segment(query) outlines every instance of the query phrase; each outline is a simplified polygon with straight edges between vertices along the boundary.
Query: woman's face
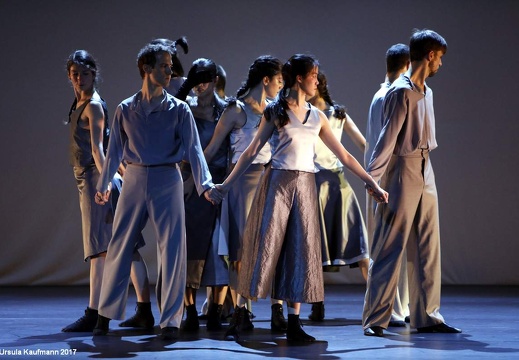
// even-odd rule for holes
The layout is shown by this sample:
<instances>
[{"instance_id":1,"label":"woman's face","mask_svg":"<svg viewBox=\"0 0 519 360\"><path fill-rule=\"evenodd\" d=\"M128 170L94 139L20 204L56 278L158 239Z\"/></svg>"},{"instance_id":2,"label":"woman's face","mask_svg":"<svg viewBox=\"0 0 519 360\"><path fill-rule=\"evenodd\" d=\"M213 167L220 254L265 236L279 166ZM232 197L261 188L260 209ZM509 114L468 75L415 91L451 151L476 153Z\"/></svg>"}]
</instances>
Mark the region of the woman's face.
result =
<instances>
[{"instance_id":1,"label":"woman's face","mask_svg":"<svg viewBox=\"0 0 519 360\"><path fill-rule=\"evenodd\" d=\"M72 84L75 91L79 92L92 91L94 86L95 77L93 72L90 69L83 65L78 64L74 64L70 66L68 76Z\"/></svg>"},{"instance_id":2,"label":"woman's face","mask_svg":"<svg viewBox=\"0 0 519 360\"><path fill-rule=\"evenodd\" d=\"M301 79L300 85L300 89L305 93L307 97L312 97L316 95L317 91L317 85L319 84L317 76L318 76L318 68L316 65L305 77Z\"/></svg>"},{"instance_id":3,"label":"woman's face","mask_svg":"<svg viewBox=\"0 0 519 360\"><path fill-rule=\"evenodd\" d=\"M283 87L284 81L283 83L283 78L281 73L278 74L273 76L270 79L267 77L265 88L266 96L269 98L275 98L279 92Z\"/></svg>"},{"instance_id":4,"label":"woman's face","mask_svg":"<svg viewBox=\"0 0 519 360\"><path fill-rule=\"evenodd\" d=\"M202 83L198 85L193 88L193 91L197 97L199 97L203 98L207 96L211 96L214 92L216 83L216 80L212 82Z\"/></svg>"}]
</instances>

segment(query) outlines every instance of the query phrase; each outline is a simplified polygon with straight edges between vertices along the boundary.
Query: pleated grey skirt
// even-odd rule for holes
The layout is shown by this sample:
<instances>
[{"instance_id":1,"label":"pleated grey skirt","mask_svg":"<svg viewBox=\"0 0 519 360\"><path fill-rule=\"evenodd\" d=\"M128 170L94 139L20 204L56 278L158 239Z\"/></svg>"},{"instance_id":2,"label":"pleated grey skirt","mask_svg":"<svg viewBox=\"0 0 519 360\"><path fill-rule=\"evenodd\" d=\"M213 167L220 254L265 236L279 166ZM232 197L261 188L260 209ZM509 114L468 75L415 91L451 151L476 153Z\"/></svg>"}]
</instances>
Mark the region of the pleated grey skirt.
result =
<instances>
[{"instance_id":1,"label":"pleated grey skirt","mask_svg":"<svg viewBox=\"0 0 519 360\"><path fill-rule=\"evenodd\" d=\"M359 261L369 257L369 252L367 232L360 207L353 189L345 177L343 168L329 170L320 170L316 175L316 182L319 200L320 220L322 239L322 256L323 266L330 265L342 266L355 264Z\"/></svg>"},{"instance_id":2,"label":"pleated grey skirt","mask_svg":"<svg viewBox=\"0 0 519 360\"><path fill-rule=\"evenodd\" d=\"M229 238L229 261L240 261L242 256L243 242L243 236L248 216L251 208L255 193L265 168L263 164L252 164L241 176L239 180L231 189L228 194Z\"/></svg>"},{"instance_id":3,"label":"pleated grey skirt","mask_svg":"<svg viewBox=\"0 0 519 360\"><path fill-rule=\"evenodd\" d=\"M244 233L242 263L238 281L238 293L250 299L264 298L268 296L286 301L307 303L323 301L324 293L321 253L321 240L318 216L318 205L314 174L305 172L273 169L269 167L265 171L256 192Z\"/></svg>"}]
</instances>

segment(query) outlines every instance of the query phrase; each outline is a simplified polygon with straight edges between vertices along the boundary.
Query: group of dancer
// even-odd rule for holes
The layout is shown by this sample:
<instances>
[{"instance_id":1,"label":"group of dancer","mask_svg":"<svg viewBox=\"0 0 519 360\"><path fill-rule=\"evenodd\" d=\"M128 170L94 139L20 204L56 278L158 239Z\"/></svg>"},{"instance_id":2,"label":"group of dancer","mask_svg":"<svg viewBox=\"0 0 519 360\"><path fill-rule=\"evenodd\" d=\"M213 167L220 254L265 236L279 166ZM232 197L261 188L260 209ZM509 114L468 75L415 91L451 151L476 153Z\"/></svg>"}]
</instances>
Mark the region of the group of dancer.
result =
<instances>
[{"instance_id":1,"label":"group of dancer","mask_svg":"<svg viewBox=\"0 0 519 360\"><path fill-rule=\"evenodd\" d=\"M207 331L221 330L227 293L232 293L232 318L224 333L227 340L237 340L242 332L253 330L249 300L272 297L271 330L285 333L290 342L312 342L316 339L303 330L299 316L301 303L312 303L311 321L321 321L325 318L323 272L345 265L359 267L368 284L363 319L364 335L383 336L383 330L392 324L402 325L409 304L411 325L423 332L461 332L445 323L439 312L440 265L437 197L428 152L436 147L432 93L424 80L437 71L448 46L443 38L432 30L419 30L412 34L409 47L399 44L386 53L388 71L386 93L376 95L369 113L367 142L345 110L331 99L326 78L313 55L296 54L285 62L268 55L258 57L250 67L245 81L234 97L226 98L220 90L225 71L210 59L201 58L194 61L186 76L177 55L179 46L187 53L187 40L154 39L138 52L137 65L142 78L141 90L119 104L109 125L105 103L97 91L98 64L86 50L75 51L68 59L67 72L76 96L70 112L72 162L80 196L85 260L90 260L90 300L84 316L62 330L78 332L91 331L97 336L107 335L111 319L124 320L130 279L137 295L136 313L118 326L151 329L155 324L150 301L148 272L139 250L145 244L141 232L149 221L157 238L158 274L156 294L160 315L160 339L177 340L180 331L196 331L200 327L195 299L198 288L208 288ZM345 167L364 182L371 200L367 209L368 226L366 230L358 202L344 174ZM343 132L366 154L368 173L340 142ZM408 285L403 258L406 251L410 265ZM283 302L287 305L288 320L283 316ZM367 238L373 237L370 254Z\"/></svg>"}]
</instances>

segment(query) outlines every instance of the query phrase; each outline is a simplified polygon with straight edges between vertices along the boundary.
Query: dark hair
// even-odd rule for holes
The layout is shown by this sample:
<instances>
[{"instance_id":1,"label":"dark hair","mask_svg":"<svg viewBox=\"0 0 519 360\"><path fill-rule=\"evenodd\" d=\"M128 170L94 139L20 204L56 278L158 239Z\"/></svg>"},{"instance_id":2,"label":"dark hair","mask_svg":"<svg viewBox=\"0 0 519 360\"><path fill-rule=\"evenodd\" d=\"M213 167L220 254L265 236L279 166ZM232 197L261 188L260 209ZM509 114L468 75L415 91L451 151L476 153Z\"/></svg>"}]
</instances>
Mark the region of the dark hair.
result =
<instances>
[{"instance_id":1,"label":"dark hair","mask_svg":"<svg viewBox=\"0 0 519 360\"><path fill-rule=\"evenodd\" d=\"M259 57L250 65L246 81L242 83L236 94L236 98L241 98L245 96L249 91L251 89L260 84L264 77L266 76L270 79L277 74L281 73L283 64L280 60L272 56L268 55L264 55Z\"/></svg>"},{"instance_id":2,"label":"dark hair","mask_svg":"<svg viewBox=\"0 0 519 360\"><path fill-rule=\"evenodd\" d=\"M199 58L193 62L192 66L190 70L191 72L195 67L197 72L201 70L209 72L213 82L217 75L217 65L213 60L205 58ZM223 100L213 91L213 95L215 99L215 105L213 114L216 121L218 120L226 107L227 103Z\"/></svg>"},{"instance_id":3,"label":"dark hair","mask_svg":"<svg viewBox=\"0 0 519 360\"><path fill-rule=\"evenodd\" d=\"M386 53L386 70L388 73L395 72L400 70L406 66L410 59L410 55L409 48L407 45L399 43L391 46Z\"/></svg>"},{"instance_id":4,"label":"dark hair","mask_svg":"<svg viewBox=\"0 0 519 360\"><path fill-rule=\"evenodd\" d=\"M346 110L344 106L339 105L333 101L329 92L327 83L327 79L324 73L320 72L318 74L318 80L319 84L317 85L317 89L319 94L329 106L333 107L334 111L334 116L341 120L346 118Z\"/></svg>"},{"instance_id":5,"label":"dark hair","mask_svg":"<svg viewBox=\"0 0 519 360\"><path fill-rule=\"evenodd\" d=\"M213 60L205 58L197 58L192 64L192 68L196 67L197 72L201 71L202 70L208 71L210 75L213 80L216 78L217 74L217 66L215 62Z\"/></svg>"},{"instance_id":6,"label":"dark hair","mask_svg":"<svg viewBox=\"0 0 519 360\"><path fill-rule=\"evenodd\" d=\"M84 66L90 70L93 74L94 78L94 88L97 88L98 82L100 80L99 71L99 67L95 59L88 51L84 50L76 50L68 57L66 65L67 75L70 71L70 69L74 64Z\"/></svg>"},{"instance_id":7,"label":"dark hair","mask_svg":"<svg viewBox=\"0 0 519 360\"><path fill-rule=\"evenodd\" d=\"M445 54L447 51L447 43L444 38L437 33L431 30L426 29L420 30L415 29L410 39L410 57L411 61L419 61L428 55L430 51L441 51Z\"/></svg>"},{"instance_id":8,"label":"dark hair","mask_svg":"<svg viewBox=\"0 0 519 360\"><path fill-rule=\"evenodd\" d=\"M189 48L186 37L182 37L174 41L166 38L160 38L152 40L149 44L161 44L167 46L171 55L172 59L172 77L184 77L184 70L182 65L177 55L178 53L177 46L180 46L183 50L184 54L188 54Z\"/></svg>"},{"instance_id":9,"label":"dark hair","mask_svg":"<svg viewBox=\"0 0 519 360\"><path fill-rule=\"evenodd\" d=\"M286 98L290 90L296 83L297 76L306 77L315 67L319 65L318 61L313 56L301 54L295 54L282 66L282 72L284 83L284 87L279 93L275 101L274 101L267 106L264 113L267 121L277 118L279 121L279 127L282 127L290 121L287 113L288 105Z\"/></svg>"},{"instance_id":10,"label":"dark hair","mask_svg":"<svg viewBox=\"0 0 519 360\"><path fill-rule=\"evenodd\" d=\"M224 69L221 65L217 65L217 71L216 73L218 77L215 87L217 91L221 91L223 92L225 91L226 83L226 77L227 79L226 73Z\"/></svg>"},{"instance_id":11,"label":"dark hair","mask_svg":"<svg viewBox=\"0 0 519 360\"><path fill-rule=\"evenodd\" d=\"M156 63L156 55L162 52L171 54L171 49L164 40L168 39L157 39L147 44L139 51L137 59L137 64L141 77L144 78L145 72L143 68L144 65L149 65L154 67Z\"/></svg>"}]
</instances>

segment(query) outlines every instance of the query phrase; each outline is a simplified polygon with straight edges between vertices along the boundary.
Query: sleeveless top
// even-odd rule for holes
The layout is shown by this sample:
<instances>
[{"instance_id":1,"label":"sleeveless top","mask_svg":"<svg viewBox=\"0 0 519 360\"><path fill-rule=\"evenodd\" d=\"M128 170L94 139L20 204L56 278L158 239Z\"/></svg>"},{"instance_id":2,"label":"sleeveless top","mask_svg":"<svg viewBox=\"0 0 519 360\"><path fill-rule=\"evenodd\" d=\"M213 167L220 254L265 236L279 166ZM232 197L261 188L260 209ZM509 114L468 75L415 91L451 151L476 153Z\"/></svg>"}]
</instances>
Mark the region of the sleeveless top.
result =
<instances>
[{"instance_id":1,"label":"sleeveless top","mask_svg":"<svg viewBox=\"0 0 519 360\"><path fill-rule=\"evenodd\" d=\"M69 155L70 165L78 167L87 167L95 165L95 162L92 153L91 134L89 129L86 129L79 126L79 122L82 112L92 99L88 100L78 108L76 108L77 103L77 99L75 99L69 112L69 122L71 126L70 130ZM105 123L103 135L103 148L105 155L108 144L109 135L108 112L106 102L101 97L100 101L103 109Z\"/></svg>"},{"instance_id":2,"label":"sleeveless top","mask_svg":"<svg viewBox=\"0 0 519 360\"><path fill-rule=\"evenodd\" d=\"M218 121L211 121L195 117L195 121L200 140L200 142L202 149L205 149L211 140L215 131ZM229 146L228 140L223 141L215 155L212 159L207 165L213 167L226 168L227 166L227 157Z\"/></svg>"},{"instance_id":3,"label":"sleeveless top","mask_svg":"<svg viewBox=\"0 0 519 360\"><path fill-rule=\"evenodd\" d=\"M231 132L229 137L230 139L230 147L232 152L232 156L231 160L233 164L235 164L245 149L249 146L257 132L262 115L254 113L250 107L240 100L237 100L236 105L240 107L246 114L246 122L242 127L237 129L235 127ZM254 160L252 164L265 164L269 162L271 157L271 147L268 141L260 151Z\"/></svg>"},{"instance_id":4,"label":"sleeveless top","mask_svg":"<svg viewBox=\"0 0 519 360\"><path fill-rule=\"evenodd\" d=\"M315 147L321 127L320 123L319 110L312 105L308 104L309 108L306 119L303 123L297 119L291 110L287 110L289 121L286 125L280 128L277 126L271 138L275 149L272 156L272 169L295 170L314 173L318 171L314 163L315 151Z\"/></svg>"},{"instance_id":5,"label":"sleeveless top","mask_svg":"<svg viewBox=\"0 0 519 360\"><path fill-rule=\"evenodd\" d=\"M333 169L340 168L343 166L336 156L323 142L319 137L316 146L316 154L315 163L318 169ZM329 119L329 123L333 133L337 140L341 141L343 130L344 124L347 118L339 119L334 116L334 109L330 108L324 112L328 119Z\"/></svg>"}]
</instances>

